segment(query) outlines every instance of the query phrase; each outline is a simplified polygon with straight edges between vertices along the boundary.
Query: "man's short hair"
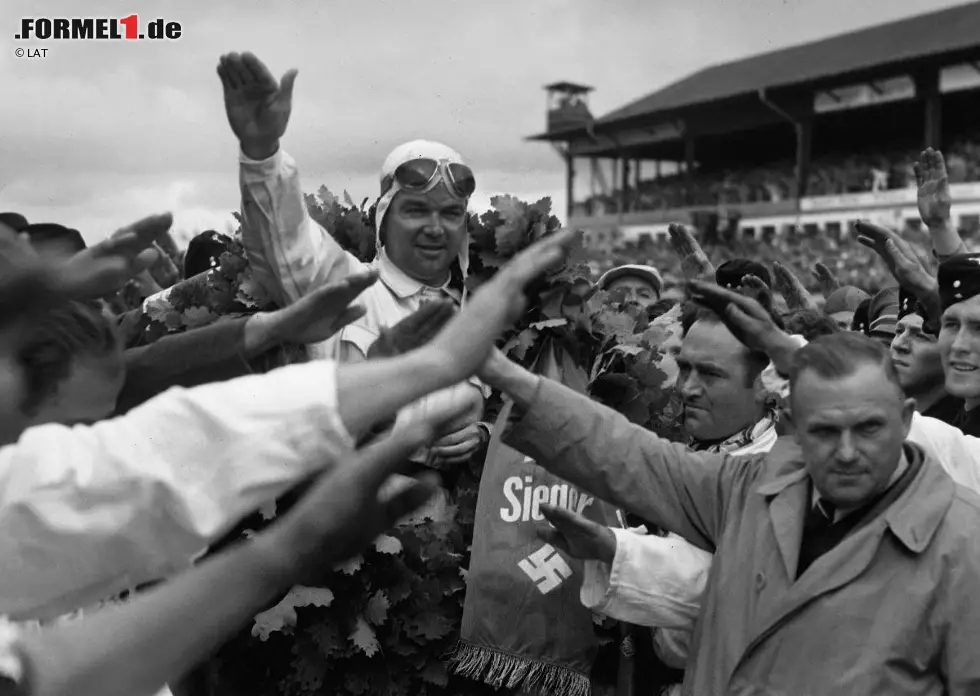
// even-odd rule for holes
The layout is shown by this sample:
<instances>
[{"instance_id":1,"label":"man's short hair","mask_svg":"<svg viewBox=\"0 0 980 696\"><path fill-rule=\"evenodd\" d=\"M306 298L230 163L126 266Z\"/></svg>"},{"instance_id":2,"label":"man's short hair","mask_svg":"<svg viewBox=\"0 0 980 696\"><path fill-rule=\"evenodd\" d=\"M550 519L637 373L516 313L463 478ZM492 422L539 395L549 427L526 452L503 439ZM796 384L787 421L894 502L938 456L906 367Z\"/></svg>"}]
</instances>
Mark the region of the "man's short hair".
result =
<instances>
[{"instance_id":1,"label":"man's short hair","mask_svg":"<svg viewBox=\"0 0 980 696\"><path fill-rule=\"evenodd\" d=\"M809 369L824 379L840 379L853 375L861 366L868 365L881 367L887 379L894 384L899 393L904 394L888 351L880 342L862 334L850 331L839 332L819 337L796 352L793 357L790 373L790 388L792 393L801 374Z\"/></svg>"},{"instance_id":2,"label":"man's short hair","mask_svg":"<svg viewBox=\"0 0 980 696\"><path fill-rule=\"evenodd\" d=\"M795 335L800 335L808 341L812 341L821 336L834 334L840 332L840 328L832 318L820 311L809 309L799 309L789 314L784 317L786 332Z\"/></svg>"},{"instance_id":3,"label":"man's short hair","mask_svg":"<svg viewBox=\"0 0 980 696\"><path fill-rule=\"evenodd\" d=\"M103 357L121 349L121 344L111 322L98 305L79 301L69 301L45 311L39 321L33 324L31 336L21 348L19 354L19 361L24 371L26 387L26 396L20 408L25 415L32 416L36 414L45 401L53 396L61 385L71 374L75 359L82 357Z\"/></svg>"},{"instance_id":4,"label":"man's short hair","mask_svg":"<svg viewBox=\"0 0 980 696\"><path fill-rule=\"evenodd\" d=\"M682 337L686 337L692 326L699 321L712 324L724 324L723 320L714 311L690 301L683 307L681 320L682 326ZM751 351L746 346L748 371L748 386L752 386L755 380L770 363L770 357L765 352Z\"/></svg>"}]
</instances>

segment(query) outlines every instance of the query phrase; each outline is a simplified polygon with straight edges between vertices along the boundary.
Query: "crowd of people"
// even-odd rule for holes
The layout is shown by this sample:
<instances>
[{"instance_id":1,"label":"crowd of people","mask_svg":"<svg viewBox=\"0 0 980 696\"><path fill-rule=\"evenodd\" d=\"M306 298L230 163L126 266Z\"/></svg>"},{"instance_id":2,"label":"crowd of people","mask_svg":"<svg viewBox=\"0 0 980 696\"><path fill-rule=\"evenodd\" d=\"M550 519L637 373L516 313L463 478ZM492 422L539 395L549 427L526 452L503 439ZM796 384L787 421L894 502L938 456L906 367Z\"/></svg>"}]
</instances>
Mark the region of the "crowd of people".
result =
<instances>
[{"instance_id":1,"label":"crowd of people","mask_svg":"<svg viewBox=\"0 0 980 696\"><path fill-rule=\"evenodd\" d=\"M638 187L631 186L627 192L627 213L701 206L730 205L756 203L776 203L798 197L795 164L791 158L755 166L706 170L698 169L689 174L681 172L641 181ZM813 160L808 171L806 196L825 196L875 192L915 187L913 167L917 157L914 151L897 149L893 151L829 154ZM951 183L980 181L980 145L977 138L962 136L952 140L946 149L948 172ZM622 191L617 189L608 194L597 195L586 200L580 206L583 214L601 215L618 213L622 205Z\"/></svg>"},{"instance_id":2,"label":"crowd of people","mask_svg":"<svg viewBox=\"0 0 980 696\"><path fill-rule=\"evenodd\" d=\"M296 584L315 583L318 572L357 554L387 528L407 518L439 519L448 504L436 473L480 455L494 432L482 419L491 389L505 394L515 409L502 440L560 478L631 514L633 527L605 527L571 509L544 504L540 535L586 568L580 601L595 613L651 629L661 691L687 694L975 694L980 692L980 613L974 595L980 576L980 380L980 254L970 254L949 219L948 173L941 153L926 149L915 166L920 210L933 254L923 257L896 231L858 222L857 241L880 257L894 279L872 295L838 278L828 258L813 269L823 289L820 303L788 266L759 256L713 264L688 227L671 225L670 242L686 284L682 300L666 299L663 269L632 263L602 275L597 285L620 300L642 306L667 336L654 359L682 400L687 443L669 443L575 390L514 364L493 346L528 306L527 286L561 262L576 241L570 230L547 236L511 260L473 294L468 293L467 205L477 178L457 150L421 139L396 148L382 164L375 219L376 259L362 264L309 217L295 161L284 150L296 70L277 80L254 54L222 55L218 69L230 130L239 143L242 240L256 280L280 308L166 337L152 345L124 350L118 334L124 318L103 299L161 264L170 215L149 216L91 248L61 228L46 236L18 214L0 215L0 436L0 616L0 695L153 694L180 678L249 619ZM288 491L298 491L299 502L256 537L195 562L245 515ZM251 375L246 359L282 342L307 345L310 360ZM51 620L161 579L126 600L62 623ZM187 254L210 268L213 253Z\"/></svg>"}]
</instances>

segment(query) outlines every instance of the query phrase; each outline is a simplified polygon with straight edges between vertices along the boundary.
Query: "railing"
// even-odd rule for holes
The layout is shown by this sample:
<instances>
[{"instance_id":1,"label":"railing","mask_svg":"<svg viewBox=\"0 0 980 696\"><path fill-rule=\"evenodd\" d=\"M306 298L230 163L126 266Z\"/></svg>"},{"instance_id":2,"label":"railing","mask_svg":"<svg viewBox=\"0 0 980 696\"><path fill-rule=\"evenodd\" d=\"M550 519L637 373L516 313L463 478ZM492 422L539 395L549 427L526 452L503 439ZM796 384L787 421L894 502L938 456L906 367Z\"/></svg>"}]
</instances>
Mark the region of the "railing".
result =
<instances>
[{"instance_id":1,"label":"railing","mask_svg":"<svg viewBox=\"0 0 980 696\"><path fill-rule=\"evenodd\" d=\"M838 195L805 197L801 199L789 199L777 202L728 204L674 208L637 212L616 213L603 215L586 215L575 211L569 221L571 227L595 230L608 230L641 226L658 226L674 223L693 224L698 213L718 214L722 226L733 213L744 219L784 218L799 215L827 213L852 210L915 207L917 194L915 187L880 191ZM980 182L950 184L951 199L958 204L980 203Z\"/></svg>"}]
</instances>

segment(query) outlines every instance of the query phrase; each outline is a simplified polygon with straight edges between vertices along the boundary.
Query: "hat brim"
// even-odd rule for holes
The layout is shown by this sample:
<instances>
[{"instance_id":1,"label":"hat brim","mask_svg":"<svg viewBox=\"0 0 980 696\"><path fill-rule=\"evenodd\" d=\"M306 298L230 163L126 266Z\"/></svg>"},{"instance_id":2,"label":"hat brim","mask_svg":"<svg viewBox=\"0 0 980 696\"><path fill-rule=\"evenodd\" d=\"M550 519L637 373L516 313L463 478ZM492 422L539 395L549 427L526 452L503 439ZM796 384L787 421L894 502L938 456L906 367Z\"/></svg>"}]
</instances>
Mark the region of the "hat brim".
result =
<instances>
[{"instance_id":1,"label":"hat brim","mask_svg":"<svg viewBox=\"0 0 980 696\"><path fill-rule=\"evenodd\" d=\"M663 282L659 274L641 266L621 266L610 270L605 273L598 279L597 284L600 289L606 289L608 285L617 280L626 277L634 277L639 278L651 284L657 293L660 294L663 287Z\"/></svg>"}]
</instances>

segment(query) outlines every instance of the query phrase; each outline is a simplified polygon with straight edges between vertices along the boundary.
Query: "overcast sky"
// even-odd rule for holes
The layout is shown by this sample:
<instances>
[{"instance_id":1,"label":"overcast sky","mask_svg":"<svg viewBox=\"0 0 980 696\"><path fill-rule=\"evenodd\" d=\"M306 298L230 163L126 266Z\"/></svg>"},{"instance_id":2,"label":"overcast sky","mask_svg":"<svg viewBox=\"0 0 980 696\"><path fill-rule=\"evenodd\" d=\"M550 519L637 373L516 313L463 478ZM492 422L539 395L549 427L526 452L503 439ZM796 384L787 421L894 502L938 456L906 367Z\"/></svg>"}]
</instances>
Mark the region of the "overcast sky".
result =
<instances>
[{"instance_id":1,"label":"overcast sky","mask_svg":"<svg viewBox=\"0 0 980 696\"><path fill-rule=\"evenodd\" d=\"M338 194L347 189L355 200L377 195L377 170L388 151L401 142L418 137L441 140L461 151L477 172L478 188L472 207L485 210L490 195L506 191L528 199L551 194L558 213L564 214L563 165L548 145L522 141L545 128L544 84L562 79L593 85L592 111L599 116L704 66L956 4L961 0L497 0L478 2L455 0L277 0L79 1L3 0L0 10L0 82L5 92L0 117L0 210L20 211L33 221L52 221L79 228L90 242L143 215L170 209L184 234L224 225L238 205L236 143L227 127L215 67L221 52L252 50L277 74L298 67L294 112L284 146L297 160L308 192L324 184ZM183 37L170 42L84 41L14 42L22 17L122 17L133 13L182 23ZM47 46L47 58L15 58L15 47Z\"/></svg>"}]
</instances>

